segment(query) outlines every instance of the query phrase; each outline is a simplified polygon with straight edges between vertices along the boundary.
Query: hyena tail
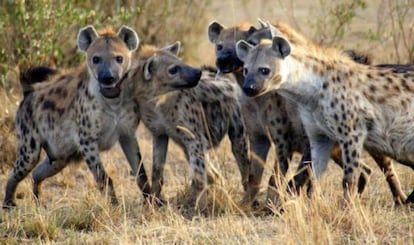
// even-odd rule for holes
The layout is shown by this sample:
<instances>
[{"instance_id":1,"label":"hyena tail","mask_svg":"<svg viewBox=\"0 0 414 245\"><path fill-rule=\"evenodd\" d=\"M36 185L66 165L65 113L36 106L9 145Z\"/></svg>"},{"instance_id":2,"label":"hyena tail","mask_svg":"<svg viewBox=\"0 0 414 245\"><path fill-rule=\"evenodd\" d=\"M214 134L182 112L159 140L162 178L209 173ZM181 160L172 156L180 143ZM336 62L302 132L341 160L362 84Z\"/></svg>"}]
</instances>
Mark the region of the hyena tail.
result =
<instances>
[{"instance_id":1,"label":"hyena tail","mask_svg":"<svg viewBox=\"0 0 414 245\"><path fill-rule=\"evenodd\" d=\"M57 73L57 70L49 67L43 66L34 66L36 67L31 67L24 71L20 74L20 81L22 89L23 95L25 97L33 91L33 87L32 84L42 82L47 80L49 76L53 75Z\"/></svg>"}]
</instances>

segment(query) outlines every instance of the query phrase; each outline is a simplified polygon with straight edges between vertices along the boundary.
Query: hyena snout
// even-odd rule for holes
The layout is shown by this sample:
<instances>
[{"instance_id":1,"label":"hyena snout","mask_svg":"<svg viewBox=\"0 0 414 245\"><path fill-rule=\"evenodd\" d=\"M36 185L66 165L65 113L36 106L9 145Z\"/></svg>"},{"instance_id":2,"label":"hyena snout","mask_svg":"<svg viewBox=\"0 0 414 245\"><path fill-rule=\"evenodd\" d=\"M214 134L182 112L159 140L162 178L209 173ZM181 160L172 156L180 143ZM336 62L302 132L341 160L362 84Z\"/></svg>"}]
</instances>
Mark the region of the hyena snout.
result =
<instances>
[{"instance_id":1,"label":"hyena snout","mask_svg":"<svg viewBox=\"0 0 414 245\"><path fill-rule=\"evenodd\" d=\"M197 68L187 67L181 70L181 77L185 84L184 83L181 87L191 88L197 85L201 77L202 73L203 72L199 69Z\"/></svg>"},{"instance_id":2,"label":"hyena snout","mask_svg":"<svg viewBox=\"0 0 414 245\"><path fill-rule=\"evenodd\" d=\"M121 92L121 85L122 81L121 81L119 76L108 69L103 69L98 72L98 74L97 79L99 83L100 91L104 97L111 98L113 98L118 97Z\"/></svg>"},{"instance_id":3,"label":"hyena snout","mask_svg":"<svg viewBox=\"0 0 414 245\"><path fill-rule=\"evenodd\" d=\"M219 70L224 73L228 73L232 72L239 67L243 67L243 63L237 56L235 49L225 49L217 54L216 65Z\"/></svg>"},{"instance_id":4,"label":"hyena snout","mask_svg":"<svg viewBox=\"0 0 414 245\"><path fill-rule=\"evenodd\" d=\"M260 88L254 78L247 76L244 81L243 86L242 84L242 89L245 94L250 97L256 96L260 92Z\"/></svg>"}]
</instances>

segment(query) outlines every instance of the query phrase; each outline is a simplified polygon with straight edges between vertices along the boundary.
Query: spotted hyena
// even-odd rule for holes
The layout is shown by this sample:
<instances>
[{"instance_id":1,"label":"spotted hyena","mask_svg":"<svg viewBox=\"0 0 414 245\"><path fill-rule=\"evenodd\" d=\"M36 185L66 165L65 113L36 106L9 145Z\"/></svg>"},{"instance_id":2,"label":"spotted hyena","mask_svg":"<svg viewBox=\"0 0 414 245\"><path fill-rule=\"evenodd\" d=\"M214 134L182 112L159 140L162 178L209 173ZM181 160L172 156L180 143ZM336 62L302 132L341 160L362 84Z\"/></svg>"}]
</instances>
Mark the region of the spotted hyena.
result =
<instances>
[{"instance_id":1,"label":"spotted hyena","mask_svg":"<svg viewBox=\"0 0 414 245\"><path fill-rule=\"evenodd\" d=\"M112 202L117 204L117 200L111 179L105 172L98 152L111 148L118 140L132 169L132 173L137 176L137 182L144 192L149 192L145 172L141 165L141 157L135 135L135 131L139 122L138 105L132 96L132 83L124 80L131 66L131 55L137 49L139 42L136 32L131 28L124 26L116 33L109 29L98 34L92 26L88 26L80 30L77 39L78 48L86 54L86 65L74 70L64 71L58 71L42 67L35 67L22 74L21 79L24 97L18 108L16 115L17 147L17 159L8 179L3 207L14 206L14 193L19 182L37 165L41 149L46 150L47 156L44 160L33 172L34 188L34 195L38 195L40 183L46 178L52 176L67 166L69 162L84 159L94 176L100 190L107 190Z\"/></svg>"},{"instance_id":2,"label":"spotted hyena","mask_svg":"<svg viewBox=\"0 0 414 245\"><path fill-rule=\"evenodd\" d=\"M173 139L184 151L193 171L192 188L194 201L199 197L198 206L201 211L206 209L206 197L204 193L207 183L205 154L209 148L216 147L227 133L232 143L232 150L240 169L243 185L247 193L249 190L248 176L250 165L247 142L238 96L242 93L236 85L220 80L214 81L215 73L206 70L190 67L177 58L179 42L161 49L157 49L153 47L142 48L140 54L139 65L130 79L137 83L135 97L139 101L142 121L151 132L153 137L153 167L152 192L155 197L160 198L161 190L163 183L163 174L169 138Z\"/></svg>"},{"instance_id":3,"label":"spotted hyena","mask_svg":"<svg viewBox=\"0 0 414 245\"><path fill-rule=\"evenodd\" d=\"M286 38L290 43L311 49L318 49L319 47L311 41L285 23L279 22L274 26L259 19L260 26L262 27L250 35L246 41L250 44L257 45L263 39L270 39L274 36L281 36ZM406 196L402 190L398 177L394 170L391 158L376 152L369 152L386 177L389 186L394 198L395 204L401 204L405 201ZM358 63L369 65L372 63L370 56L353 50L347 50L343 53L347 55L353 60ZM362 193L366 185L371 170L366 165L362 164L363 168L362 167L363 172L358 181L358 192ZM294 176L293 181L289 182L290 186L295 185L301 186L310 179L309 171L304 171ZM391 68L398 72L402 72L414 69L413 65L387 64L374 65L378 68ZM342 162L340 149L338 144L336 144L331 154L331 157L339 166L344 167ZM298 168L303 168L304 162L302 161Z\"/></svg>"},{"instance_id":4,"label":"spotted hyena","mask_svg":"<svg viewBox=\"0 0 414 245\"><path fill-rule=\"evenodd\" d=\"M312 159L315 169L316 176L320 175L325 168L332 149L336 142L340 145L344 167L344 176L343 181L344 195L347 199L355 194L354 190L357 183L356 177L361 170L361 155L363 148L372 153L390 157L414 169L413 153L414 149L412 142L414 138L410 133L414 116L412 106L414 98L414 88L411 84L414 80L414 72L406 70L385 69L355 63L341 52L329 48L310 49L300 45L294 45L284 38L276 35L270 40L262 40L257 46L253 46L244 41L240 41L237 45L237 52L240 59L244 61L245 74L246 78L254 87L257 94L262 94L268 91L276 91L286 98L297 104L303 124L310 141ZM269 69L269 73L265 75L257 71L264 68ZM406 202L413 201L412 193Z\"/></svg>"},{"instance_id":5,"label":"spotted hyena","mask_svg":"<svg viewBox=\"0 0 414 245\"><path fill-rule=\"evenodd\" d=\"M244 98L243 112L253 154L253 170L252 174L257 191L262 177L263 169L271 143L275 145L276 154L278 162L274 164L274 175L269 179L268 200L277 201L278 197L276 190L277 176L285 175L288 169L289 163L295 151L304 154L298 169L304 169L309 164L311 159L310 152L310 147L300 120L296 106L289 101L285 99L276 92L273 92L259 97L249 98ZM241 26L226 28L217 22L212 22L208 29L209 40L216 45L216 65L219 70L224 73L232 72L241 88L243 88L244 79L243 72L243 62L237 57L236 50L236 42L240 40L246 40L252 43L256 43L265 38L270 38L270 30L265 23L261 21L261 26L258 30L253 26L244 24ZM277 31L283 33L296 43L300 43L304 45L311 45L311 42L284 23L279 23ZM299 191L299 187L307 183L309 184L308 191L310 193L312 189L309 181L310 177L309 171L301 171L290 183L290 189L296 187L296 191ZM364 172L361 176L360 192L363 191L369 175L371 171L368 167L364 166ZM244 93L249 94L249 90L244 87ZM334 159L341 159L337 155L333 155ZM340 165L340 161L336 161Z\"/></svg>"},{"instance_id":6,"label":"spotted hyena","mask_svg":"<svg viewBox=\"0 0 414 245\"><path fill-rule=\"evenodd\" d=\"M270 179L269 184L268 199L275 201L278 199L275 191L277 180L277 176L284 176L288 169L288 163L291 159L294 151L305 152L306 145L301 143L306 142L306 136L301 128L300 120L293 104L283 98L275 92L269 93L264 96L252 98L247 97L243 94L240 98L243 106L242 112L244 117L252 154L252 183L256 191L251 192L255 195L258 191L260 186L262 175L268 152L272 143L274 144L277 158L279 164L274 164L274 174ZM216 65L219 71L223 73L233 73L237 81L239 88L241 88L244 80L243 73L243 63L237 56L235 46L236 42L240 40L246 40L259 30L253 26L245 24L241 26L226 28L214 20L209 26L208 31L209 40L216 45ZM249 199L254 200L254 195Z\"/></svg>"}]
</instances>

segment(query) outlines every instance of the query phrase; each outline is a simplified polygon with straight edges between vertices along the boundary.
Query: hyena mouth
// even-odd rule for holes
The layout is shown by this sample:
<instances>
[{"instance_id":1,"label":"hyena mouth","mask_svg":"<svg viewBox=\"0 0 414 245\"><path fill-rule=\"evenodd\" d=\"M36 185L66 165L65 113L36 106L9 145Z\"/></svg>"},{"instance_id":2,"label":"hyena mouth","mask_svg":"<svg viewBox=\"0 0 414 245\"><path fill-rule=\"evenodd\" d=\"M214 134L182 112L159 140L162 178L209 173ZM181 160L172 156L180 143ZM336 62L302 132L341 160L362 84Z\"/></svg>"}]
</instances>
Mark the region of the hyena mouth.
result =
<instances>
[{"instance_id":1,"label":"hyena mouth","mask_svg":"<svg viewBox=\"0 0 414 245\"><path fill-rule=\"evenodd\" d=\"M241 62L238 58L230 57L226 57L228 58L219 59L216 61L216 65L220 72L225 73L229 73L238 70L238 68L243 66L243 62Z\"/></svg>"},{"instance_id":2,"label":"hyena mouth","mask_svg":"<svg viewBox=\"0 0 414 245\"><path fill-rule=\"evenodd\" d=\"M100 85L100 91L103 96L107 98L114 98L119 96L121 92L121 87L120 89L121 84L122 83L118 82L112 85Z\"/></svg>"},{"instance_id":3,"label":"hyena mouth","mask_svg":"<svg viewBox=\"0 0 414 245\"><path fill-rule=\"evenodd\" d=\"M121 86L123 82L127 76L128 73L126 73L118 82L108 85L100 83L99 82L100 92L104 97L112 99L113 98L119 97L119 96L121 92Z\"/></svg>"}]
</instances>

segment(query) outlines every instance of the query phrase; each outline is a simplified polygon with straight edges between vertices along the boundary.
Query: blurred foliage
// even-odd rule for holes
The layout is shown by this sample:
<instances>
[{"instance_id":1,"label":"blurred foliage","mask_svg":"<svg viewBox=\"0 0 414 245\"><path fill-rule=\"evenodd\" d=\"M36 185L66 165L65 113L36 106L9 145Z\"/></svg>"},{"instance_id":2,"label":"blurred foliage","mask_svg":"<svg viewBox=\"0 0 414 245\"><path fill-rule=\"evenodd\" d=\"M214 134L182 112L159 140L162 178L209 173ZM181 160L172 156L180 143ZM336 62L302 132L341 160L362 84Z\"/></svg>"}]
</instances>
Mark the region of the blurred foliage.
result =
<instances>
[{"instance_id":1,"label":"blurred foliage","mask_svg":"<svg viewBox=\"0 0 414 245\"><path fill-rule=\"evenodd\" d=\"M366 1L362 0L333 1L327 0L319 0L320 9L322 12L314 19L313 25L317 34L315 41L321 44L331 46L336 43L340 40L345 36L346 29L351 23L356 15L356 11L366 9Z\"/></svg>"},{"instance_id":2,"label":"blurred foliage","mask_svg":"<svg viewBox=\"0 0 414 245\"><path fill-rule=\"evenodd\" d=\"M82 61L83 56L76 52L76 34L81 27L91 24L98 29L108 26L118 27L124 24L132 27L137 31L142 43L149 43L157 45L163 45L180 40L185 48L184 57L190 53L196 42L195 37L205 32L206 21L204 8L209 5L210 1L184 0L118 0L114 1L110 0L95 1L89 0L9 0L2 0L0 4L0 28L2 32L0 39L0 65L1 85L5 87L9 86L15 76L10 76L9 72L19 72L16 68L39 64L63 67L73 66Z\"/></svg>"}]
</instances>

